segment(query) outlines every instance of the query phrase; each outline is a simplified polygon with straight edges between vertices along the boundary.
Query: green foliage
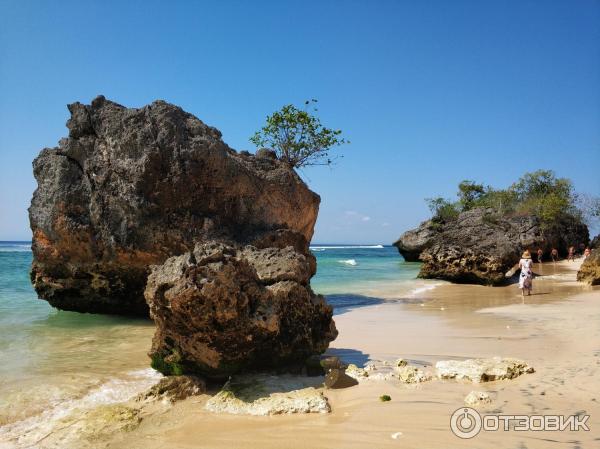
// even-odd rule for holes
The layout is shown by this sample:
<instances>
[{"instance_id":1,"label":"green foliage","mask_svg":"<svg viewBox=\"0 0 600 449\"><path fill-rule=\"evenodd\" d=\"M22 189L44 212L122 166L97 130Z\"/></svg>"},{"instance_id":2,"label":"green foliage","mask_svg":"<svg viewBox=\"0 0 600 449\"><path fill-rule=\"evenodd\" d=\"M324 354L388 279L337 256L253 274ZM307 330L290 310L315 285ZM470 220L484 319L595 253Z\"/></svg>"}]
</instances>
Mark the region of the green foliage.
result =
<instances>
[{"instance_id":1,"label":"green foliage","mask_svg":"<svg viewBox=\"0 0 600 449\"><path fill-rule=\"evenodd\" d=\"M459 183L458 188L459 189L458 194L459 202L463 210L469 210L476 206L478 199L479 201L486 191L483 184L476 184L474 181L465 180Z\"/></svg>"},{"instance_id":2,"label":"green foliage","mask_svg":"<svg viewBox=\"0 0 600 449\"><path fill-rule=\"evenodd\" d=\"M600 200L587 198L587 212L578 207L578 202L581 198L574 193L571 181L564 178L557 178L554 172L547 170L539 170L532 173L527 173L507 189L496 189L466 180L461 182L458 187L458 201L454 202L441 198L426 199L433 216L433 221L442 222L454 219L461 212L476 208L490 209L485 218L487 222L494 223L498 217L514 215L534 215L538 217L543 227L548 228L560 221L569 220L581 220L587 216L600 216Z\"/></svg>"},{"instance_id":3,"label":"green foliage","mask_svg":"<svg viewBox=\"0 0 600 449\"><path fill-rule=\"evenodd\" d=\"M441 197L434 198L425 199L431 212L433 221L438 223L442 223L456 219L460 211L456 203L453 203L446 199Z\"/></svg>"},{"instance_id":4,"label":"green foliage","mask_svg":"<svg viewBox=\"0 0 600 449\"><path fill-rule=\"evenodd\" d=\"M391 397L389 395L385 394L379 397L379 398L381 402L386 402L391 401Z\"/></svg>"},{"instance_id":5,"label":"green foliage","mask_svg":"<svg viewBox=\"0 0 600 449\"><path fill-rule=\"evenodd\" d=\"M291 167L299 168L314 165L329 165L333 162L328 153L332 148L349 142L341 136L342 131L327 128L321 125L320 119L306 110L299 109L290 104L284 106L278 111L267 117L266 125L251 137L250 141L258 147L266 147L274 149L279 159L285 162ZM318 100L305 101L305 106L314 105ZM313 112L318 111L313 106Z\"/></svg>"},{"instance_id":6,"label":"green foliage","mask_svg":"<svg viewBox=\"0 0 600 449\"><path fill-rule=\"evenodd\" d=\"M516 212L522 214L532 214L538 216L543 224L549 225L566 215L573 215L577 214L577 209L575 203L576 199L571 181L564 178L556 178L554 172L546 170L539 170L535 172L526 174L510 187L517 199Z\"/></svg>"}]
</instances>

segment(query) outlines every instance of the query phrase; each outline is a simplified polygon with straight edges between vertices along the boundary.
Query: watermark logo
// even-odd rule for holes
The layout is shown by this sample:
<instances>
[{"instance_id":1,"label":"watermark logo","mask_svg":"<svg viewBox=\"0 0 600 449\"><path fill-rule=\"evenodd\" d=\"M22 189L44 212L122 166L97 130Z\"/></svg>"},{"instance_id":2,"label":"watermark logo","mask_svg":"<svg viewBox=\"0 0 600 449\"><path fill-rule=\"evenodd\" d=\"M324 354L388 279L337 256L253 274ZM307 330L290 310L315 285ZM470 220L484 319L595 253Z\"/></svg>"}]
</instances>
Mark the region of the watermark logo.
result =
<instances>
[{"instance_id":1,"label":"watermark logo","mask_svg":"<svg viewBox=\"0 0 600 449\"><path fill-rule=\"evenodd\" d=\"M458 437L464 439L469 439L474 437L479 434L481 430L488 431L568 431L590 431L587 421L591 417L588 415L572 415L568 416L562 415L480 415L475 409L468 407L464 407L456 410L452 415L450 421L450 426L453 433Z\"/></svg>"},{"instance_id":2,"label":"watermark logo","mask_svg":"<svg viewBox=\"0 0 600 449\"><path fill-rule=\"evenodd\" d=\"M475 436L481 431L482 425L482 417L477 411L471 408L465 407L466 408L457 409L451 417L450 424L452 432L460 438L465 439L473 438Z\"/></svg>"}]
</instances>

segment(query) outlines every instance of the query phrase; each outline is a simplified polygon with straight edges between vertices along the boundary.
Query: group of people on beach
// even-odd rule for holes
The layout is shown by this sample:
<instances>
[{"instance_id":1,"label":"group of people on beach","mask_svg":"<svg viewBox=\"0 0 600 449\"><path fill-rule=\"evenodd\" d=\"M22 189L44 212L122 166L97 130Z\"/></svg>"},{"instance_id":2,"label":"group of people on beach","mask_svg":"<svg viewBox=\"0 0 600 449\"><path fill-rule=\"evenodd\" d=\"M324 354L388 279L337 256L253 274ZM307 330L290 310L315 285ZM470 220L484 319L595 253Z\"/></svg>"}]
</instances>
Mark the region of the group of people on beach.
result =
<instances>
[{"instance_id":1,"label":"group of people on beach","mask_svg":"<svg viewBox=\"0 0 600 449\"><path fill-rule=\"evenodd\" d=\"M531 295L532 288L533 274L532 268L533 264L533 260L529 250L525 250L522 255L518 265L520 269L519 287L521 291L524 297L527 290L527 295ZM580 252L585 260L591 253L590 248L585 246L583 243L579 245ZM575 261L576 247L571 245L568 249L568 253L567 260ZM536 254L538 263L542 265L543 261L544 252L542 248L538 248ZM552 261L557 262L559 258L559 253L557 249L553 247L550 253Z\"/></svg>"}]
</instances>

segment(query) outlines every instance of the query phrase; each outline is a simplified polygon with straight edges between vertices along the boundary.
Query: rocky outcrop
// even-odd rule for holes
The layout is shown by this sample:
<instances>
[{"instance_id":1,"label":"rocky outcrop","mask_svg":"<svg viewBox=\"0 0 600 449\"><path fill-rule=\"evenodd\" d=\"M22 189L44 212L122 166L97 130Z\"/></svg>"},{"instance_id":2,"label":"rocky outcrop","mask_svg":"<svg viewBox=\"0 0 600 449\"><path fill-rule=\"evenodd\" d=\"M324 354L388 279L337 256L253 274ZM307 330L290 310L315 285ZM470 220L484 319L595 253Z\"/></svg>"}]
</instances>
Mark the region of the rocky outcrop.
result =
<instances>
[{"instance_id":1,"label":"rocky outcrop","mask_svg":"<svg viewBox=\"0 0 600 449\"><path fill-rule=\"evenodd\" d=\"M75 103L70 105L69 136L61 140L57 148L43 149L33 164L37 186L29 211L33 240L32 282L39 296L59 308L73 311L146 315L148 310L143 294L150 265L163 263L167 258L193 250L195 242L213 239L270 247L269 238L281 247L283 241L304 251L311 239L320 201L318 195L309 190L296 173L265 150L254 156L246 152L238 153L224 144L219 131L176 106L160 101L138 109L125 108L100 96L89 105ZM285 284L280 284L280 296L285 295ZM278 273L283 280L287 273Z\"/></svg>"},{"instance_id":2,"label":"rocky outcrop","mask_svg":"<svg viewBox=\"0 0 600 449\"><path fill-rule=\"evenodd\" d=\"M269 247L206 242L197 244L193 252L170 258L162 265L153 267L145 293L157 330L153 340L151 355L154 368L166 374L199 373L211 378L224 378L238 371L274 368L284 365L301 365L310 355L323 353L337 334L332 318L332 309L321 296L313 293L308 283L316 268L315 260L311 253L291 246Z\"/></svg>"},{"instance_id":3,"label":"rocky outcrop","mask_svg":"<svg viewBox=\"0 0 600 449\"><path fill-rule=\"evenodd\" d=\"M431 220L429 220L422 223L418 228L407 231L401 235L399 239L395 242L393 244L398 250L407 262L414 262L420 260L420 254L431 245L433 239L437 234L440 226Z\"/></svg>"},{"instance_id":4,"label":"rocky outcrop","mask_svg":"<svg viewBox=\"0 0 600 449\"><path fill-rule=\"evenodd\" d=\"M589 237L586 225L576 222L558 223L554 229L543 230L538 219L532 216L501 217L486 209L473 209L459 214L457 219L442 223L425 222L418 229L405 233L395 245L407 260L413 260L416 252L420 249L418 257L423 263L419 276L423 278L438 278L460 283L474 283L492 285L505 283L505 273L518 262L523 250L542 248L548 254L552 247L558 248L561 253L566 254L567 248L576 242L587 242Z\"/></svg>"},{"instance_id":5,"label":"rocky outcrop","mask_svg":"<svg viewBox=\"0 0 600 449\"><path fill-rule=\"evenodd\" d=\"M490 359L470 359L461 361L453 360L440 361L436 363L437 376L442 379L462 379L471 381L476 383L507 379L512 379L526 373L533 373L535 369L520 359L494 357Z\"/></svg>"},{"instance_id":6,"label":"rocky outcrop","mask_svg":"<svg viewBox=\"0 0 600 449\"><path fill-rule=\"evenodd\" d=\"M577 274L577 280L588 283L592 285L600 285L600 247L592 250L591 254L585 259L580 268Z\"/></svg>"}]
</instances>

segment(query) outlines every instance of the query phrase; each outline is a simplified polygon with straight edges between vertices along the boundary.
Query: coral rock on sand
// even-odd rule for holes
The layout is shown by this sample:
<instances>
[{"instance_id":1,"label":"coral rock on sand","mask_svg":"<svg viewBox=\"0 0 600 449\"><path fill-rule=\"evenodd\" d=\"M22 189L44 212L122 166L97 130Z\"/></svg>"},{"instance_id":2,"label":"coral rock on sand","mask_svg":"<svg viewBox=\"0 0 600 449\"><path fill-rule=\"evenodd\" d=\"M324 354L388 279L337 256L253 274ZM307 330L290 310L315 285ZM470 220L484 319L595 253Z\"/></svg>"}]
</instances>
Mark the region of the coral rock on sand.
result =
<instances>
[{"instance_id":1,"label":"coral rock on sand","mask_svg":"<svg viewBox=\"0 0 600 449\"><path fill-rule=\"evenodd\" d=\"M308 378L284 375L280 376L256 375L245 375L227 382L219 393L209 399L205 405L206 410L216 413L221 413L255 415L270 415L304 413L330 413L330 406L326 398L321 391L311 386L307 386Z\"/></svg>"},{"instance_id":2,"label":"coral rock on sand","mask_svg":"<svg viewBox=\"0 0 600 449\"><path fill-rule=\"evenodd\" d=\"M355 379L360 382L360 381L365 379L369 377L369 373L365 369L361 368L354 364L349 364L345 371L347 375Z\"/></svg>"},{"instance_id":3,"label":"coral rock on sand","mask_svg":"<svg viewBox=\"0 0 600 449\"><path fill-rule=\"evenodd\" d=\"M89 105L75 103L70 105L69 136L60 141L58 147L43 149L33 163L37 186L29 211L33 240L32 282L39 296L57 308L85 312L147 315L148 309L143 295L149 265L162 263L169 257L191 251L196 242L213 239L249 243L268 248L273 238L281 243L281 236L275 237L267 232L286 228L288 243L293 246L307 246L311 239L320 201L293 170L264 150L255 156L234 151L222 141L221 133L175 105L158 101L138 109L124 107L99 96ZM265 255L262 273L269 278L289 276ZM292 272L297 267L286 265Z\"/></svg>"},{"instance_id":4,"label":"coral rock on sand","mask_svg":"<svg viewBox=\"0 0 600 449\"><path fill-rule=\"evenodd\" d=\"M312 355L324 352L337 334L332 317L332 309L321 296L312 292L308 283L315 270L314 258L307 250L304 254L291 247L265 249L217 242L198 243L193 252L168 259L164 264L152 268L145 293L152 317L157 326L151 350L152 366L165 374L198 373L213 378L224 378L240 370L268 369L286 365L302 365L305 359Z\"/></svg>"},{"instance_id":5,"label":"coral rock on sand","mask_svg":"<svg viewBox=\"0 0 600 449\"><path fill-rule=\"evenodd\" d=\"M471 406L479 406L488 404L492 402L492 400L489 394L485 392L477 391L471 391L464 399L465 404Z\"/></svg>"},{"instance_id":6,"label":"coral rock on sand","mask_svg":"<svg viewBox=\"0 0 600 449\"><path fill-rule=\"evenodd\" d=\"M431 380L432 376L426 373L422 370L414 366L406 365L400 365L395 367L395 375L401 382L410 384L415 383L419 383Z\"/></svg>"},{"instance_id":7,"label":"coral rock on sand","mask_svg":"<svg viewBox=\"0 0 600 449\"><path fill-rule=\"evenodd\" d=\"M577 278L579 281L591 283L589 284L594 285L600 285L600 248L595 248L591 253L584 261L581 266L577 274Z\"/></svg>"},{"instance_id":8,"label":"coral rock on sand","mask_svg":"<svg viewBox=\"0 0 600 449\"><path fill-rule=\"evenodd\" d=\"M432 229L432 221L425 222L418 228L403 234L395 244L407 260L414 260L414 254L420 250L418 258L423 263L418 277L425 278L438 278L460 283L474 283L492 285L506 283L505 274L518 262L523 249L541 247L549 251L551 247L557 247L563 254L572 242L586 242L589 237L587 227L581 223L559 223L550 231L543 231L538 218L531 216L499 217L487 209L474 209L460 213L456 220L440 223Z\"/></svg>"},{"instance_id":9,"label":"coral rock on sand","mask_svg":"<svg viewBox=\"0 0 600 449\"><path fill-rule=\"evenodd\" d=\"M206 392L206 384L202 378L190 375L180 375L178 376L166 376L144 393L140 394L136 399L139 401L149 401L166 399L170 402L174 402L182 400L188 397L200 394Z\"/></svg>"},{"instance_id":10,"label":"coral rock on sand","mask_svg":"<svg viewBox=\"0 0 600 449\"><path fill-rule=\"evenodd\" d=\"M470 359L462 361L450 360L436 362L436 368L438 377L444 379L465 379L476 383L483 382L506 379L512 379L526 373L533 373L534 369L525 362L517 359L496 357L489 359Z\"/></svg>"}]
</instances>

